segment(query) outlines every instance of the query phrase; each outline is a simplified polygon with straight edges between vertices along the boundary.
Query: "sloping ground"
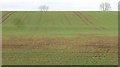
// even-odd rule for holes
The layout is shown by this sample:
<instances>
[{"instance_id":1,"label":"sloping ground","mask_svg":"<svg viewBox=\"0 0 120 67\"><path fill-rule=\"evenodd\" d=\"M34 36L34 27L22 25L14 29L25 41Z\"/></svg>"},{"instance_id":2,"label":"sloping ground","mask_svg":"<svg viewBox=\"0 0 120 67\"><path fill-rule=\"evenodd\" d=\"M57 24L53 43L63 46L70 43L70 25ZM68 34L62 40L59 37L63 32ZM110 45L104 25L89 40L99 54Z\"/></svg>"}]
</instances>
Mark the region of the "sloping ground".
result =
<instances>
[{"instance_id":1,"label":"sloping ground","mask_svg":"<svg viewBox=\"0 0 120 67\"><path fill-rule=\"evenodd\" d=\"M54 64L76 64L80 65L89 64L95 65L93 64L103 65L101 64L117 65L118 61L117 49L118 47L118 40L117 36L118 30L118 19L117 12L3 12L3 60L3 64L33 64L31 65L37 64L35 65Z\"/></svg>"},{"instance_id":2,"label":"sloping ground","mask_svg":"<svg viewBox=\"0 0 120 67\"><path fill-rule=\"evenodd\" d=\"M86 14L84 14L80 12L74 12L84 23L93 27L98 30L102 31L103 30L107 30L107 28L103 27L101 27L98 25L97 24L92 17Z\"/></svg>"},{"instance_id":3,"label":"sloping ground","mask_svg":"<svg viewBox=\"0 0 120 67\"><path fill-rule=\"evenodd\" d=\"M7 16L8 19L4 18L2 19L7 21L4 21L3 26L4 35L12 35L12 34L17 36L18 35L22 35L26 36L26 33L28 37L32 35L37 36L42 36L46 35L51 36L52 34L57 35L63 35L67 36L82 34L90 34L111 35L117 35L118 25L117 27L118 21L117 23L118 19L117 12L15 12L11 15L12 14L7 14L12 16L8 17L10 16ZM7 34L8 33L10 34Z\"/></svg>"}]
</instances>

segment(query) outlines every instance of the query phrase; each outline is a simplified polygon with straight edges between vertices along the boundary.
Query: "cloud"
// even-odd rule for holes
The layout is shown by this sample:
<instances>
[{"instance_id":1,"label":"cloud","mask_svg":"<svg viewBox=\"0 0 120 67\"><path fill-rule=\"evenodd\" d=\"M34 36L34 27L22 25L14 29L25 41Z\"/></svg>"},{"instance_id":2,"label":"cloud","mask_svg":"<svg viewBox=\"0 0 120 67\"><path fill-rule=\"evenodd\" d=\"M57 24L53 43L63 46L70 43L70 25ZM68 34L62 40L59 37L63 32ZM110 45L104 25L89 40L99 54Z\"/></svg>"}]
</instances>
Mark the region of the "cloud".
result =
<instances>
[{"instance_id":1,"label":"cloud","mask_svg":"<svg viewBox=\"0 0 120 67\"><path fill-rule=\"evenodd\" d=\"M99 4L103 2L109 2L111 5L113 10L117 10L117 8L118 0L1 0L0 3L0 10L4 10L2 11L7 10L21 10L19 11L24 10L24 11L26 10L30 10L35 11L40 10L37 8L41 5L45 5L49 6L51 11L58 10L58 11L65 10L67 11L70 10L68 11L73 10L87 10L85 11L89 10L90 11L99 10Z\"/></svg>"}]
</instances>

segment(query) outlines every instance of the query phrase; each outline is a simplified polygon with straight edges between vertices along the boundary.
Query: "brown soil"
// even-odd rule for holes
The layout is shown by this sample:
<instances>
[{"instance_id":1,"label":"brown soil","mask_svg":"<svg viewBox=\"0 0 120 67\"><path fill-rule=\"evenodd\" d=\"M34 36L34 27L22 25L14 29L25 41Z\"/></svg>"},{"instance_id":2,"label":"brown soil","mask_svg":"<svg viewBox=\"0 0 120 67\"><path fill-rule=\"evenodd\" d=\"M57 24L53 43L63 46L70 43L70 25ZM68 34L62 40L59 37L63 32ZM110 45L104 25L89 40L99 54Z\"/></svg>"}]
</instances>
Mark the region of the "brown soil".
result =
<instances>
[{"instance_id":1,"label":"brown soil","mask_svg":"<svg viewBox=\"0 0 120 67\"><path fill-rule=\"evenodd\" d=\"M86 48L103 49L111 50L115 51L114 50L116 51L118 47L118 41L117 37L107 37L107 36L105 37L98 36L91 38L92 37L84 38L80 37L74 38L61 38L63 37L59 38L58 37L54 38L35 38L37 39L31 38L25 38L27 39L23 38L25 39L21 38L15 38L7 39L3 39L3 49L9 49L7 48L12 49L19 49L23 48L28 49L47 49L52 47L56 48L60 48L58 47L62 46L67 48L68 47L71 49L75 49Z\"/></svg>"}]
</instances>

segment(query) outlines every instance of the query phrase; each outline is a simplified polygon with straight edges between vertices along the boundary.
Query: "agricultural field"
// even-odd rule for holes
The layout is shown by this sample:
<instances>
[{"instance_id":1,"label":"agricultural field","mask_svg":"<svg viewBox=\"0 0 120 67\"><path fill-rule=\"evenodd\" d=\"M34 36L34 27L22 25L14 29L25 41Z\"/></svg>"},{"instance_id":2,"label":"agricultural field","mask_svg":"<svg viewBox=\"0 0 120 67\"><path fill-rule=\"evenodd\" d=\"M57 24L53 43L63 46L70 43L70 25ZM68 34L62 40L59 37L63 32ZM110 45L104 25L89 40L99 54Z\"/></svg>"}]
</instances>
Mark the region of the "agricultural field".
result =
<instances>
[{"instance_id":1,"label":"agricultural field","mask_svg":"<svg viewBox=\"0 0 120 67\"><path fill-rule=\"evenodd\" d=\"M2 54L3 58L3 65L27 65L25 64L34 65L117 65L118 63L118 12L116 11L105 12L97 11L91 11L93 12L87 11L48 11L44 12L40 11L19 11L13 12L7 11L3 11L2 14L2 29L3 41L2 39L3 46L2 44L3 52Z\"/></svg>"}]
</instances>

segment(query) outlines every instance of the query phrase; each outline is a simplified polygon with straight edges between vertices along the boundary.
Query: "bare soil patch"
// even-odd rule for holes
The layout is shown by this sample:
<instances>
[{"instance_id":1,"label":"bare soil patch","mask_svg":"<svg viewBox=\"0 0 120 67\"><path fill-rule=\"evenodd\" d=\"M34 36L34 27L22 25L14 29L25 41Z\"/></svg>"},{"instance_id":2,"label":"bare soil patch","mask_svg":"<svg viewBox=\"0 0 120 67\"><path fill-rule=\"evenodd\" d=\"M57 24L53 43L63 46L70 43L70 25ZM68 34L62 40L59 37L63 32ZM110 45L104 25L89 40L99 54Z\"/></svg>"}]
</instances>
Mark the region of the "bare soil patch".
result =
<instances>
[{"instance_id":1,"label":"bare soil patch","mask_svg":"<svg viewBox=\"0 0 120 67\"><path fill-rule=\"evenodd\" d=\"M7 39L3 39L3 46L2 46L3 48L18 49L24 48L29 49L47 49L52 47L57 48L61 47L59 46L63 47L62 46L66 48L69 47L70 49L74 49L87 48L103 49L108 49L117 50L118 46L118 38L116 37L109 37L105 36L107 37L101 36L93 36L95 37L90 38L92 37L88 37L82 38L84 37L69 38L60 37L62 38L58 37L54 38L35 38L37 39L33 38L15 38Z\"/></svg>"}]
</instances>

